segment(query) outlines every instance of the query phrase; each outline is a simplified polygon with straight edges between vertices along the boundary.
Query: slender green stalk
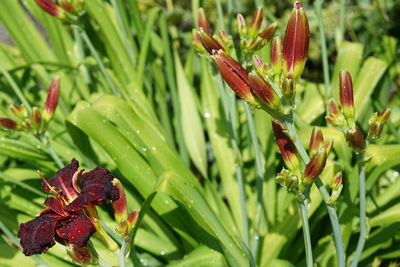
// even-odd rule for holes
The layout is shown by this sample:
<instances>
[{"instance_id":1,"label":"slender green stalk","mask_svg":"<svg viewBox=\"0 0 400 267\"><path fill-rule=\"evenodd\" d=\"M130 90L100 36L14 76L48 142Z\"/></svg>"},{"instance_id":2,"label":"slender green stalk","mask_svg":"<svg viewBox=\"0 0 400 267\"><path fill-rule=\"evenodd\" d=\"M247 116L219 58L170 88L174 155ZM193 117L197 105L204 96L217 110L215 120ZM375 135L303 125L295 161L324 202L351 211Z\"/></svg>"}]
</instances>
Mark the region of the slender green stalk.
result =
<instances>
[{"instance_id":1,"label":"slender green stalk","mask_svg":"<svg viewBox=\"0 0 400 267\"><path fill-rule=\"evenodd\" d=\"M84 41L88 47L95 59L98 64L101 71L110 87L114 95L119 96L121 95L111 80L110 76L109 76L103 63L101 60L101 59L84 29L81 30L81 35Z\"/></svg>"},{"instance_id":2,"label":"slender green stalk","mask_svg":"<svg viewBox=\"0 0 400 267\"><path fill-rule=\"evenodd\" d=\"M329 89L330 85L329 72L328 60L326 42L322 17L322 0L317 0L315 3L315 10L317 17L320 34L321 44L322 59L323 69L323 73L325 89L325 101L327 104L327 101L329 97ZM328 107L326 104L326 111L328 115Z\"/></svg>"},{"instance_id":3,"label":"slender green stalk","mask_svg":"<svg viewBox=\"0 0 400 267\"><path fill-rule=\"evenodd\" d=\"M43 135L39 135L39 138L43 145L45 145L50 155L53 159L59 168L63 168L64 166L63 162L51 146L49 142L45 136Z\"/></svg>"},{"instance_id":4,"label":"slender green stalk","mask_svg":"<svg viewBox=\"0 0 400 267\"><path fill-rule=\"evenodd\" d=\"M259 233L261 222L262 211L263 209L262 205L263 201L262 202L263 190L263 178L264 176L260 154L259 145L258 141L254 122L250 108L248 104L242 101L244 106L247 118L247 121L249 129L255 156L256 167L257 173L257 192L256 215L256 228L253 235L253 256L256 258L258 254L259 244Z\"/></svg>"},{"instance_id":5,"label":"slender green stalk","mask_svg":"<svg viewBox=\"0 0 400 267\"><path fill-rule=\"evenodd\" d=\"M26 99L21 90L14 80L10 74L0 61L0 70L3 74L13 90L19 99L25 106L29 111L29 114L31 111L31 107L29 103Z\"/></svg>"},{"instance_id":6,"label":"slender green stalk","mask_svg":"<svg viewBox=\"0 0 400 267\"><path fill-rule=\"evenodd\" d=\"M240 202L241 204L242 219L243 227L243 240L247 247L249 247L249 229L247 215L247 211L245 199L244 186L243 179L242 170L241 166L237 163L236 170L236 176L238 184Z\"/></svg>"},{"instance_id":7,"label":"slender green stalk","mask_svg":"<svg viewBox=\"0 0 400 267\"><path fill-rule=\"evenodd\" d=\"M305 251L306 257L307 267L313 267L313 261L312 248L310 231L309 227L308 214L308 197L301 201L298 201L298 205L300 212L302 223L303 233L304 237Z\"/></svg>"},{"instance_id":8,"label":"slender green stalk","mask_svg":"<svg viewBox=\"0 0 400 267\"><path fill-rule=\"evenodd\" d=\"M126 267L126 259L129 252L130 244L131 240L129 236L128 238L123 238L122 240L122 244L119 253L119 259L120 267Z\"/></svg>"},{"instance_id":9,"label":"slender green stalk","mask_svg":"<svg viewBox=\"0 0 400 267\"><path fill-rule=\"evenodd\" d=\"M87 247L90 252L91 252L93 256L97 258L98 261L97 264L102 267L112 267L112 265L111 265L102 259L97 252L94 247L91 241L89 240Z\"/></svg>"},{"instance_id":10,"label":"slender green stalk","mask_svg":"<svg viewBox=\"0 0 400 267\"><path fill-rule=\"evenodd\" d=\"M340 226L335 208L332 204L327 204L330 196L323 183L319 177L316 177L315 183L327 207L329 217L331 222L336 248L338 260L338 267L345 267L345 256L344 247L342 239L340 230ZM303 161L307 164L310 160L308 155L305 149L301 143L300 139L294 126L293 119L292 115L284 119L283 122L298 151ZM309 197L308 196L309 187L305 192L305 198Z\"/></svg>"},{"instance_id":11,"label":"slender green stalk","mask_svg":"<svg viewBox=\"0 0 400 267\"><path fill-rule=\"evenodd\" d=\"M358 161L358 165L359 187L359 191L360 213L360 234L355 253L354 257L351 264L351 267L355 267L357 266L363 250L365 243L367 235L366 208L366 200L365 177L365 165L364 158L365 152L361 152L357 157Z\"/></svg>"},{"instance_id":12,"label":"slender green stalk","mask_svg":"<svg viewBox=\"0 0 400 267\"><path fill-rule=\"evenodd\" d=\"M341 37L340 35L342 41L345 31L345 0L340 0L340 19L339 26Z\"/></svg>"}]
</instances>

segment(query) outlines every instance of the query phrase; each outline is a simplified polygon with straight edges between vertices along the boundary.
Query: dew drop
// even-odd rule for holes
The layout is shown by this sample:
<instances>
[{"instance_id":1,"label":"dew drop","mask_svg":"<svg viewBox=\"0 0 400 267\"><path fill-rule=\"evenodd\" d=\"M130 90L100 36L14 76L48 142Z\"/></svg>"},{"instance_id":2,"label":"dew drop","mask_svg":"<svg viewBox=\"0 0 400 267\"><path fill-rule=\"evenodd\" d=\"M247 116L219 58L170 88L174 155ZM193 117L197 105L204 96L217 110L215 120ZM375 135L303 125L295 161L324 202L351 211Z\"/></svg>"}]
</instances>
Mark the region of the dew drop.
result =
<instances>
[{"instance_id":1,"label":"dew drop","mask_svg":"<svg viewBox=\"0 0 400 267\"><path fill-rule=\"evenodd\" d=\"M205 114L204 112L204 116L207 118L211 117L210 116L210 113L206 112Z\"/></svg>"},{"instance_id":2,"label":"dew drop","mask_svg":"<svg viewBox=\"0 0 400 267\"><path fill-rule=\"evenodd\" d=\"M165 255L165 251L163 249L160 253L161 255Z\"/></svg>"},{"instance_id":3,"label":"dew drop","mask_svg":"<svg viewBox=\"0 0 400 267\"><path fill-rule=\"evenodd\" d=\"M136 133L139 134L141 132L138 130L136 130Z\"/></svg>"},{"instance_id":4,"label":"dew drop","mask_svg":"<svg viewBox=\"0 0 400 267\"><path fill-rule=\"evenodd\" d=\"M147 148L143 147L142 149L144 152L147 151Z\"/></svg>"},{"instance_id":5,"label":"dew drop","mask_svg":"<svg viewBox=\"0 0 400 267\"><path fill-rule=\"evenodd\" d=\"M39 149L42 147L39 145L37 145L36 148Z\"/></svg>"},{"instance_id":6,"label":"dew drop","mask_svg":"<svg viewBox=\"0 0 400 267\"><path fill-rule=\"evenodd\" d=\"M82 230L78 230L77 233L78 235L82 234Z\"/></svg>"},{"instance_id":7,"label":"dew drop","mask_svg":"<svg viewBox=\"0 0 400 267\"><path fill-rule=\"evenodd\" d=\"M157 149L153 146L152 149L154 151Z\"/></svg>"},{"instance_id":8,"label":"dew drop","mask_svg":"<svg viewBox=\"0 0 400 267\"><path fill-rule=\"evenodd\" d=\"M76 240L76 236L71 236L70 239L70 241L75 241Z\"/></svg>"}]
</instances>

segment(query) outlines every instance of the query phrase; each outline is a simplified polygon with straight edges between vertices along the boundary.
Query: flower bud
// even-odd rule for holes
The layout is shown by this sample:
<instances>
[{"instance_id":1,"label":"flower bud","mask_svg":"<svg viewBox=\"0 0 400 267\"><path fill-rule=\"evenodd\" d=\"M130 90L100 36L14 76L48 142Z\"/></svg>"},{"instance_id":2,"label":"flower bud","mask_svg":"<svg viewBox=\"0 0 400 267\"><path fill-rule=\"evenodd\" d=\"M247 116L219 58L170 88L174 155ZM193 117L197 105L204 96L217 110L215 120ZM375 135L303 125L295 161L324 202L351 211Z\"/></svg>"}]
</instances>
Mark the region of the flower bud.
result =
<instances>
[{"instance_id":1,"label":"flower bud","mask_svg":"<svg viewBox=\"0 0 400 267\"><path fill-rule=\"evenodd\" d=\"M17 130L22 126L19 123L11 119L7 118L0 118L0 126L9 130Z\"/></svg>"},{"instance_id":2,"label":"flower bud","mask_svg":"<svg viewBox=\"0 0 400 267\"><path fill-rule=\"evenodd\" d=\"M254 71L253 71L248 75L249 80L249 84L251 89L253 93L259 97L270 109L275 110L279 110L280 106L280 100L278 96L270 84L266 81L258 74Z\"/></svg>"},{"instance_id":3,"label":"flower bud","mask_svg":"<svg viewBox=\"0 0 400 267\"><path fill-rule=\"evenodd\" d=\"M226 33L225 31L221 30L218 32L219 40L220 38L222 45L223 43L224 48L229 50L229 49L233 48L233 41L232 36Z\"/></svg>"},{"instance_id":4,"label":"flower bud","mask_svg":"<svg viewBox=\"0 0 400 267\"><path fill-rule=\"evenodd\" d=\"M246 70L238 62L221 50L217 51L215 49L212 58L216 64L219 71L223 79L234 91L237 95L252 106L260 107L260 103L258 101L253 95L250 88L249 83L248 74Z\"/></svg>"},{"instance_id":5,"label":"flower bud","mask_svg":"<svg viewBox=\"0 0 400 267\"><path fill-rule=\"evenodd\" d=\"M332 190L338 190L341 185L342 185L342 181L343 177L341 172L338 172L332 180L331 185Z\"/></svg>"},{"instance_id":6,"label":"flower bud","mask_svg":"<svg viewBox=\"0 0 400 267\"><path fill-rule=\"evenodd\" d=\"M38 132L40 131L41 125L41 115L40 111L37 107L33 107L32 112L32 120L33 128Z\"/></svg>"},{"instance_id":7,"label":"flower bud","mask_svg":"<svg viewBox=\"0 0 400 267\"><path fill-rule=\"evenodd\" d=\"M195 29L193 29L192 32L193 36L193 40L192 45L197 52L201 54L206 53L207 53L206 49L203 46L201 42L201 40L197 30Z\"/></svg>"},{"instance_id":8,"label":"flower bud","mask_svg":"<svg viewBox=\"0 0 400 267\"><path fill-rule=\"evenodd\" d=\"M262 46L263 45L264 45L269 41L271 40L276 30L277 26L277 22L274 22L267 26L259 35L263 40Z\"/></svg>"},{"instance_id":9,"label":"flower bud","mask_svg":"<svg viewBox=\"0 0 400 267\"><path fill-rule=\"evenodd\" d=\"M270 70L267 64L263 62L259 56L258 55L254 55L253 58L253 66L257 72L261 77L270 76Z\"/></svg>"},{"instance_id":10,"label":"flower bud","mask_svg":"<svg viewBox=\"0 0 400 267\"><path fill-rule=\"evenodd\" d=\"M43 10L53 16L59 18L64 18L65 16L64 12L63 11L57 4L50 0L34 0L37 5Z\"/></svg>"},{"instance_id":11,"label":"flower bud","mask_svg":"<svg viewBox=\"0 0 400 267\"><path fill-rule=\"evenodd\" d=\"M289 73L287 77L283 78L282 85L282 93L285 100L290 103L294 101L295 95L295 83L294 83L292 75Z\"/></svg>"},{"instance_id":12,"label":"flower bud","mask_svg":"<svg viewBox=\"0 0 400 267\"><path fill-rule=\"evenodd\" d=\"M324 140L322 132L320 128L318 127L314 127L311 135L309 147L309 155L311 159L320 149L323 145Z\"/></svg>"},{"instance_id":13,"label":"flower bud","mask_svg":"<svg viewBox=\"0 0 400 267\"><path fill-rule=\"evenodd\" d=\"M298 177L289 170L285 169L283 169L276 177L275 179L277 183L279 183L282 187L286 187L289 191L296 189L298 187L299 181Z\"/></svg>"},{"instance_id":14,"label":"flower bud","mask_svg":"<svg viewBox=\"0 0 400 267\"><path fill-rule=\"evenodd\" d=\"M199 8L198 11L198 25L199 29L202 28L210 37L212 34L211 30L207 19L204 11L203 8Z\"/></svg>"},{"instance_id":15,"label":"flower bud","mask_svg":"<svg viewBox=\"0 0 400 267\"><path fill-rule=\"evenodd\" d=\"M241 38L247 38L248 32L248 31L244 17L240 14L237 15L237 20L238 24L239 34Z\"/></svg>"},{"instance_id":16,"label":"flower bud","mask_svg":"<svg viewBox=\"0 0 400 267\"><path fill-rule=\"evenodd\" d=\"M389 117L391 112L390 109L386 108L378 117L378 113L374 113L371 117L369 121L369 136L374 140L378 139L381 135L383 128L383 124L387 121Z\"/></svg>"},{"instance_id":17,"label":"flower bud","mask_svg":"<svg viewBox=\"0 0 400 267\"><path fill-rule=\"evenodd\" d=\"M28 116L28 112L26 107L22 104L19 106L13 104L9 107L11 111L16 117L17 117L21 119L26 119Z\"/></svg>"},{"instance_id":18,"label":"flower bud","mask_svg":"<svg viewBox=\"0 0 400 267\"><path fill-rule=\"evenodd\" d=\"M271 45L270 55L271 65L274 72L274 75L279 77L282 71L282 43L281 38L282 37L278 36L274 38Z\"/></svg>"},{"instance_id":19,"label":"flower bud","mask_svg":"<svg viewBox=\"0 0 400 267\"><path fill-rule=\"evenodd\" d=\"M71 258L74 262L85 265L96 265L97 263L97 258L93 256L93 254L85 247L80 246L75 244L69 244L67 247L67 253Z\"/></svg>"},{"instance_id":20,"label":"flower bud","mask_svg":"<svg viewBox=\"0 0 400 267\"><path fill-rule=\"evenodd\" d=\"M202 28L199 28L201 29L197 32L200 40L203 46L207 51L210 54L212 54L213 50L224 50L224 49L219 42L212 37Z\"/></svg>"},{"instance_id":21,"label":"flower bud","mask_svg":"<svg viewBox=\"0 0 400 267\"><path fill-rule=\"evenodd\" d=\"M330 139L330 140L326 142L323 146L327 154L328 155L329 155L332 149L334 141L332 140L334 139Z\"/></svg>"},{"instance_id":22,"label":"flower bud","mask_svg":"<svg viewBox=\"0 0 400 267\"><path fill-rule=\"evenodd\" d=\"M119 227L119 232L122 233L126 231L127 229L126 221L128 218L127 207L126 196L122 185L120 181L116 178L115 177L112 181L113 185L114 186L118 189L119 193L119 197L118 199L113 201L112 204L113 206L115 219Z\"/></svg>"},{"instance_id":23,"label":"flower bud","mask_svg":"<svg viewBox=\"0 0 400 267\"><path fill-rule=\"evenodd\" d=\"M56 108L58 103L59 93L60 84L60 80L58 76L55 76L50 86L43 114L43 119L45 123L49 123L53 117Z\"/></svg>"},{"instance_id":24,"label":"flower bud","mask_svg":"<svg viewBox=\"0 0 400 267\"><path fill-rule=\"evenodd\" d=\"M294 80L297 80L301 75L303 71L307 57L309 43L309 39L310 35L308 21L305 12L298 1L295 3L286 29L283 47L283 68L284 74L292 73Z\"/></svg>"},{"instance_id":25,"label":"flower bud","mask_svg":"<svg viewBox=\"0 0 400 267\"><path fill-rule=\"evenodd\" d=\"M338 127L342 127L344 124L344 118L340 111L338 106L335 100L334 99L330 99L328 103L329 114L326 116L326 120L333 126Z\"/></svg>"},{"instance_id":26,"label":"flower bud","mask_svg":"<svg viewBox=\"0 0 400 267\"><path fill-rule=\"evenodd\" d=\"M358 152L364 151L366 147L366 143L362 133L357 127L354 127L349 129L346 135L346 141L351 148Z\"/></svg>"},{"instance_id":27,"label":"flower bud","mask_svg":"<svg viewBox=\"0 0 400 267\"><path fill-rule=\"evenodd\" d=\"M326 150L322 148L317 151L306 166L303 177L303 183L306 185L310 184L314 181L316 177L320 175L320 174L323 170L326 164L327 156Z\"/></svg>"},{"instance_id":28,"label":"flower bud","mask_svg":"<svg viewBox=\"0 0 400 267\"><path fill-rule=\"evenodd\" d=\"M134 209L129 215L127 220L128 224L128 231L131 232L136 225L138 221L140 214L140 210L138 209Z\"/></svg>"},{"instance_id":29,"label":"flower bud","mask_svg":"<svg viewBox=\"0 0 400 267\"><path fill-rule=\"evenodd\" d=\"M343 114L347 120L348 119L354 120L355 112L354 108L353 93L352 79L350 73L346 70L341 70L339 74L339 79L340 97L340 101L342 109Z\"/></svg>"},{"instance_id":30,"label":"flower bud","mask_svg":"<svg viewBox=\"0 0 400 267\"><path fill-rule=\"evenodd\" d=\"M260 7L258 7L254 13L249 30L249 37L252 39L256 38L257 36L262 23L263 17L263 9Z\"/></svg>"},{"instance_id":31,"label":"flower bud","mask_svg":"<svg viewBox=\"0 0 400 267\"><path fill-rule=\"evenodd\" d=\"M298 157L298 153L296 148L294 144L290 138L284 131L286 131L286 130L283 124L278 121L274 119L270 120L272 121L273 130L276 142L279 148L285 163L288 169L295 173L298 173L300 168L300 163Z\"/></svg>"}]
</instances>

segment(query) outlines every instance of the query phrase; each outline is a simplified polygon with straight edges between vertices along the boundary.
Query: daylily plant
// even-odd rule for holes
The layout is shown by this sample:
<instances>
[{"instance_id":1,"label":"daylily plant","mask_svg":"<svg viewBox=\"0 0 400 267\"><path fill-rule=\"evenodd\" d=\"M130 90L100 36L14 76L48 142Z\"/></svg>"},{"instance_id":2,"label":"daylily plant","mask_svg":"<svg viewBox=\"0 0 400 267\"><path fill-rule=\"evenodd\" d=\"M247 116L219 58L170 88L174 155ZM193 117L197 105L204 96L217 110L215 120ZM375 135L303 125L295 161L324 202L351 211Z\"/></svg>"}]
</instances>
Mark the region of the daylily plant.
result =
<instances>
[{"instance_id":1,"label":"daylily plant","mask_svg":"<svg viewBox=\"0 0 400 267\"><path fill-rule=\"evenodd\" d=\"M18 235L24 254L28 256L45 252L54 245L56 241L64 245L73 245L85 248L90 238L96 231L100 227L95 206L107 204L111 201L119 199L119 192L117 187L111 183L114 178L110 172L106 169L98 167L91 171L83 173L84 169L78 170L79 164L76 159L72 159L71 163L60 170L50 179L46 179L42 176L42 187L45 192L53 194L53 196L47 198L43 205L49 207L44 210L34 219L20 225ZM78 186L78 178L80 186Z\"/></svg>"}]
</instances>

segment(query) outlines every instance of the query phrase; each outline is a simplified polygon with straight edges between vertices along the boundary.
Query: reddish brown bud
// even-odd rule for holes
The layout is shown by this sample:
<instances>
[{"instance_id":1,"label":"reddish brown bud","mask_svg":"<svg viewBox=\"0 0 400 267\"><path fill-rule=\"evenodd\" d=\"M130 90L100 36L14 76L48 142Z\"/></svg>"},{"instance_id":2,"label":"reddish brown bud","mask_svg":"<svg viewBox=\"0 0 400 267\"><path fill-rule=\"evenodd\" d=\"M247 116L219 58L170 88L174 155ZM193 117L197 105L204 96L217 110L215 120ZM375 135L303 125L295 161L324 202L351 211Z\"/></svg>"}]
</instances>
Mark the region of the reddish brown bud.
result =
<instances>
[{"instance_id":1,"label":"reddish brown bud","mask_svg":"<svg viewBox=\"0 0 400 267\"><path fill-rule=\"evenodd\" d=\"M286 166L290 170L295 173L299 173L300 163L298 157L298 153L296 148L294 144L290 138L284 131L286 131L286 130L283 124L278 121L272 118L272 122L273 130L276 142L280 150Z\"/></svg>"},{"instance_id":2,"label":"reddish brown bud","mask_svg":"<svg viewBox=\"0 0 400 267\"><path fill-rule=\"evenodd\" d=\"M385 108L380 114L378 118L378 120L382 122L383 123L384 123L389 119L391 112L392 111L388 108Z\"/></svg>"},{"instance_id":3,"label":"reddish brown bud","mask_svg":"<svg viewBox=\"0 0 400 267\"><path fill-rule=\"evenodd\" d=\"M47 123L53 118L58 102L60 86L60 80L58 76L55 76L50 86L48 93L44 111L43 114L43 118L46 123Z\"/></svg>"},{"instance_id":4,"label":"reddish brown bud","mask_svg":"<svg viewBox=\"0 0 400 267\"><path fill-rule=\"evenodd\" d=\"M225 31L221 30L218 33L218 35L225 49L229 49L233 47L233 43L232 36L226 33Z\"/></svg>"},{"instance_id":5,"label":"reddish brown bud","mask_svg":"<svg viewBox=\"0 0 400 267\"><path fill-rule=\"evenodd\" d=\"M274 72L274 75L278 76L281 74L282 68L282 43L281 38L282 37L278 36L274 38L271 45L270 55L271 65Z\"/></svg>"},{"instance_id":6,"label":"reddish brown bud","mask_svg":"<svg viewBox=\"0 0 400 267\"><path fill-rule=\"evenodd\" d=\"M310 158L318 152L321 147L323 147L324 138L321 130L319 127L314 127L311 135L309 147L309 154Z\"/></svg>"},{"instance_id":7,"label":"reddish brown bud","mask_svg":"<svg viewBox=\"0 0 400 267\"><path fill-rule=\"evenodd\" d=\"M49 0L35 0L36 3L40 8L48 13L53 16L57 17L60 15L60 11L59 8L53 1Z\"/></svg>"},{"instance_id":8,"label":"reddish brown bud","mask_svg":"<svg viewBox=\"0 0 400 267\"><path fill-rule=\"evenodd\" d=\"M327 154L328 155L329 155L332 149L334 141L332 140L334 139L330 139L330 140L326 142L323 146Z\"/></svg>"},{"instance_id":9,"label":"reddish brown bud","mask_svg":"<svg viewBox=\"0 0 400 267\"><path fill-rule=\"evenodd\" d=\"M342 185L342 181L343 177L341 172L338 172L332 180L331 185L332 190L338 190L341 185Z\"/></svg>"},{"instance_id":10,"label":"reddish brown bud","mask_svg":"<svg viewBox=\"0 0 400 267\"><path fill-rule=\"evenodd\" d=\"M251 91L249 84L248 74L246 70L238 62L221 50L217 51L215 49L212 58L216 64L219 72L224 80L234 91L238 96L250 104L250 105L259 107L260 103L256 100Z\"/></svg>"},{"instance_id":11,"label":"reddish brown bud","mask_svg":"<svg viewBox=\"0 0 400 267\"><path fill-rule=\"evenodd\" d=\"M350 119L353 120L354 118L355 113L354 109L353 92L352 79L350 73L346 70L341 70L339 74L339 78L340 98L340 102L342 107L342 111L346 119Z\"/></svg>"},{"instance_id":12,"label":"reddish brown bud","mask_svg":"<svg viewBox=\"0 0 400 267\"><path fill-rule=\"evenodd\" d=\"M201 29L197 32L198 34L198 36L203 46L207 51L210 54L212 54L212 51L215 50L224 50L224 49L219 42L212 37L202 28L199 28Z\"/></svg>"},{"instance_id":13,"label":"reddish brown bud","mask_svg":"<svg viewBox=\"0 0 400 267\"><path fill-rule=\"evenodd\" d=\"M344 118L340 111L338 106L335 100L334 99L330 99L328 103L329 114L326 116L326 120L333 126L338 127L342 127L344 123Z\"/></svg>"},{"instance_id":14,"label":"reddish brown bud","mask_svg":"<svg viewBox=\"0 0 400 267\"><path fill-rule=\"evenodd\" d=\"M59 2L61 7L66 11L71 14L77 15L81 15L80 14L82 10L84 0L60 0Z\"/></svg>"},{"instance_id":15,"label":"reddish brown bud","mask_svg":"<svg viewBox=\"0 0 400 267\"><path fill-rule=\"evenodd\" d=\"M132 230L136 225L140 215L140 210L138 209L134 209L129 215L127 220L128 224L128 231L131 232Z\"/></svg>"},{"instance_id":16,"label":"reddish brown bud","mask_svg":"<svg viewBox=\"0 0 400 267\"><path fill-rule=\"evenodd\" d=\"M252 40L253 39L257 36L262 23L263 17L263 9L260 7L258 7L254 13L249 30L249 36Z\"/></svg>"},{"instance_id":17,"label":"reddish brown bud","mask_svg":"<svg viewBox=\"0 0 400 267\"><path fill-rule=\"evenodd\" d=\"M369 137L374 140L379 138L381 135L383 128L383 124L387 121L389 117L391 112L390 109L386 108L384 111L383 110L379 116L378 117L378 113L374 113L371 117L369 121Z\"/></svg>"},{"instance_id":18,"label":"reddish brown bud","mask_svg":"<svg viewBox=\"0 0 400 267\"><path fill-rule=\"evenodd\" d=\"M37 107L33 107L32 112L32 122L33 126L36 131L39 131L41 126L41 115L40 111Z\"/></svg>"},{"instance_id":19,"label":"reddish brown bud","mask_svg":"<svg viewBox=\"0 0 400 267\"><path fill-rule=\"evenodd\" d=\"M207 19L204 11L203 8L199 8L198 13L198 25L199 29L201 28L210 36L212 36L212 32L211 31L210 26Z\"/></svg>"},{"instance_id":20,"label":"reddish brown bud","mask_svg":"<svg viewBox=\"0 0 400 267\"><path fill-rule=\"evenodd\" d=\"M193 40L192 44L195 50L200 53L207 53L206 49L203 46L201 42L201 40L197 30L195 29L193 29L192 32L193 36Z\"/></svg>"},{"instance_id":21,"label":"reddish brown bud","mask_svg":"<svg viewBox=\"0 0 400 267\"><path fill-rule=\"evenodd\" d=\"M67 248L67 253L71 258L74 262L85 265L93 265L97 264L97 260L92 254L86 247L82 247L78 245L74 244L69 244Z\"/></svg>"},{"instance_id":22,"label":"reddish brown bud","mask_svg":"<svg viewBox=\"0 0 400 267\"><path fill-rule=\"evenodd\" d=\"M346 140L349 146L358 152L364 151L366 147L366 143L362 133L357 127L354 127L349 129L346 136Z\"/></svg>"},{"instance_id":23,"label":"reddish brown bud","mask_svg":"<svg viewBox=\"0 0 400 267\"><path fill-rule=\"evenodd\" d=\"M259 75L263 76L261 77L269 76L269 72L270 72L268 65L264 63L258 55L254 55L253 58L253 65Z\"/></svg>"},{"instance_id":24,"label":"reddish brown bud","mask_svg":"<svg viewBox=\"0 0 400 267\"><path fill-rule=\"evenodd\" d=\"M322 148L322 149L318 150L307 165L304 171L303 182L306 185L311 184L315 179L321 173L324 168L326 164L327 156L326 150Z\"/></svg>"},{"instance_id":25,"label":"reddish brown bud","mask_svg":"<svg viewBox=\"0 0 400 267\"><path fill-rule=\"evenodd\" d=\"M271 40L276 30L277 26L277 22L274 22L266 27L259 35L263 40L263 45L264 45L269 41Z\"/></svg>"},{"instance_id":26,"label":"reddish brown bud","mask_svg":"<svg viewBox=\"0 0 400 267\"><path fill-rule=\"evenodd\" d=\"M254 71L249 74L249 84L251 89L253 93L263 100L263 101L270 109L275 110L279 110L280 104L280 100L278 96L270 84L266 81L258 74Z\"/></svg>"},{"instance_id":27,"label":"reddish brown bud","mask_svg":"<svg viewBox=\"0 0 400 267\"><path fill-rule=\"evenodd\" d=\"M301 6L299 2L296 2L293 9L286 29L284 42L283 47L283 58L284 66L283 68L284 74L292 73L295 80L299 78L303 71L307 57L309 43L309 39L310 35L308 21L305 12Z\"/></svg>"},{"instance_id":28,"label":"reddish brown bud","mask_svg":"<svg viewBox=\"0 0 400 267\"><path fill-rule=\"evenodd\" d=\"M16 130L20 128L20 124L17 122L11 119L7 118L0 118L0 126L1 126L7 129L12 130Z\"/></svg>"},{"instance_id":29,"label":"reddish brown bud","mask_svg":"<svg viewBox=\"0 0 400 267\"><path fill-rule=\"evenodd\" d=\"M11 111L16 117L17 117L21 119L26 119L28 116L28 112L25 106L22 104L19 106L13 104L9 107Z\"/></svg>"},{"instance_id":30,"label":"reddish brown bud","mask_svg":"<svg viewBox=\"0 0 400 267\"><path fill-rule=\"evenodd\" d=\"M121 233L126 231L126 223L124 225L120 224L128 219L127 207L126 196L122 185L120 181L116 178L114 178L112 182L114 186L118 189L119 193L119 197L118 199L113 201L112 203L114 211L115 220L119 226L119 230Z\"/></svg>"}]
</instances>

